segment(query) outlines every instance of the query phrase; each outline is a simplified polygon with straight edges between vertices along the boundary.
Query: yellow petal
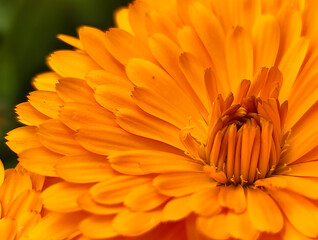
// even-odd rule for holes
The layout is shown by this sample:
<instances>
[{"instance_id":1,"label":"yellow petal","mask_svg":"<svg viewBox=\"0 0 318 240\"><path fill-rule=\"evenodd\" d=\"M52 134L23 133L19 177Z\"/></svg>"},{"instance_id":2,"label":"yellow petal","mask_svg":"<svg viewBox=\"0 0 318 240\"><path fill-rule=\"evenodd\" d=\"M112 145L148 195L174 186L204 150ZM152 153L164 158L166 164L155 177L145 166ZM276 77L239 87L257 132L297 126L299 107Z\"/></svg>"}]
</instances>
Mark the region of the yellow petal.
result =
<instances>
[{"instance_id":1,"label":"yellow petal","mask_svg":"<svg viewBox=\"0 0 318 240\"><path fill-rule=\"evenodd\" d=\"M169 199L169 197L164 195L160 194L154 186L150 183L139 186L135 186L137 187L130 191L125 199L124 204L134 211L148 211L153 209L159 206Z\"/></svg>"},{"instance_id":2,"label":"yellow petal","mask_svg":"<svg viewBox=\"0 0 318 240\"><path fill-rule=\"evenodd\" d=\"M47 60L49 66L57 73L63 77L70 77L84 79L88 72L92 70L100 69L100 67L87 55L83 53L69 50L59 50L50 55L48 59Z\"/></svg>"},{"instance_id":3,"label":"yellow petal","mask_svg":"<svg viewBox=\"0 0 318 240\"><path fill-rule=\"evenodd\" d=\"M32 84L37 90L50 91L55 91L55 85L57 84L60 77L59 75L54 72L47 72L45 73L39 74L33 78L32 83Z\"/></svg>"},{"instance_id":4,"label":"yellow petal","mask_svg":"<svg viewBox=\"0 0 318 240\"><path fill-rule=\"evenodd\" d=\"M200 190L205 188L217 186L217 182L212 180L204 173L172 173L170 174L164 174L160 175L154 179L153 183L155 187L160 191L158 192L165 194L169 196L183 196Z\"/></svg>"},{"instance_id":5,"label":"yellow petal","mask_svg":"<svg viewBox=\"0 0 318 240\"><path fill-rule=\"evenodd\" d=\"M74 155L86 153L86 151L76 142L75 137L75 133L61 122L60 120L56 119L52 119L40 125L37 132L40 142L46 147L50 150L63 155Z\"/></svg>"},{"instance_id":6,"label":"yellow petal","mask_svg":"<svg viewBox=\"0 0 318 240\"><path fill-rule=\"evenodd\" d=\"M167 152L160 151L142 150L136 150L132 151L128 151L116 153L109 156L109 161L112 167L118 171L127 174L137 175L140 174L158 173L181 172L202 172L203 168L201 164L185 156L175 154Z\"/></svg>"},{"instance_id":7,"label":"yellow petal","mask_svg":"<svg viewBox=\"0 0 318 240\"><path fill-rule=\"evenodd\" d=\"M233 185L229 185L231 186L224 187L220 187L220 191L218 195L218 201L220 205L228 208L234 210L234 212L239 213L243 212L246 208L246 198L243 187L240 185L235 186Z\"/></svg>"},{"instance_id":8,"label":"yellow petal","mask_svg":"<svg viewBox=\"0 0 318 240\"><path fill-rule=\"evenodd\" d=\"M185 218L192 212L189 206L189 201L190 197L189 196L185 196L185 197L174 198L172 199L164 206L162 214L163 214L162 220L165 222L174 221L178 221Z\"/></svg>"},{"instance_id":9,"label":"yellow petal","mask_svg":"<svg viewBox=\"0 0 318 240\"><path fill-rule=\"evenodd\" d=\"M30 104L36 109L43 114L51 118L58 118L59 114L60 107L63 103L63 102L58 96L55 92L45 91L34 91L36 92L31 92L28 97Z\"/></svg>"},{"instance_id":10,"label":"yellow petal","mask_svg":"<svg viewBox=\"0 0 318 240\"><path fill-rule=\"evenodd\" d=\"M201 216L211 216L215 214L218 214L222 209L217 200L219 192L220 187L214 187L212 188L207 188L193 194L190 199L189 204L190 207L193 211Z\"/></svg>"},{"instance_id":11,"label":"yellow petal","mask_svg":"<svg viewBox=\"0 0 318 240\"><path fill-rule=\"evenodd\" d=\"M92 154L82 154L84 155L71 156L67 156L62 158L57 162L55 167L57 175L62 178L70 182L79 183L84 183L97 182L105 180L111 178L115 176L115 174L113 170L110 166L105 156L103 156Z\"/></svg>"},{"instance_id":12,"label":"yellow petal","mask_svg":"<svg viewBox=\"0 0 318 240\"><path fill-rule=\"evenodd\" d=\"M146 183L150 181L150 179L145 177L139 177L120 175L96 184L89 190L90 195L96 202L104 204L115 204L119 203L124 202L127 195L134 187L139 186Z\"/></svg>"},{"instance_id":13,"label":"yellow petal","mask_svg":"<svg viewBox=\"0 0 318 240\"><path fill-rule=\"evenodd\" d=\"M286 217L293 226L295 228L300 232L308 237L316 238L318 235L317 223L318 219L318 207L312 202L306 198L288 191L279 190L277 191L270 191L270 193L278 204L284 213Z\"/></svg>"},{"instance_id":14,"label":"yellow petal","mask_svg":"<svg viewBox=\"0 0 318 240\"><path fill-rule=\"evenodd\" d=\"M115 125L114 115L105 109L99 106L95 105L79 103L66 103L61 109L60 113L60 117L61 121L71 129L76 131L82 127L89 125L87 124L96 125Z\"/></svg>"},{"instance_id":15,"label":"yellow petal","mask_svg":"<svg viewBox=\"0 0 318 240\"><path fill-rule=\"evenodd\" d=\"M5 171L4 168L2 161L0 161L0 186L1 186L4 180Z\"/></svg>"},{"instance_id":16,"label":"yellow petal","mask_svg":"<svg viewBox=\"0 0 318 240\"><path fill-rule=\"evenodd\" d=\"M6 140L8 141L7 144L10 148L12 150L18 154L25 150L32 148L40 147L42 145L39 141L36 136L36 127L30 126L24 126L26 127L21 127L13 130L8 133L7 132Z\"/></svg>"},{"instance_id":17,"label":"yellow petal","mask_svg":"<svg viewBox=\"0 0 318 240\"><path fill-rule=\"evenodd\" d=\"M277 205L269 195L261 190L258 189L254 190L248 187L247 196L247 209L252 225L257 229L263 232L275 233L281 230L284 222L282 214L280 210Z\"/></svg>"},{"instance_id":18,"label":"yellow petal","mask_svg":"<svg viewBox=\"0 0 318 240\"><path fill-rule=\"evenodd\" d=\"M66 182L60 182L49 187L42 192L41 197L43 201L43 205L48 209L57 212L64 212L64 213L77 211L81 209L80 208L77 202L78 197L84 193L88 191L88 190L91 185L85 184L74 184Z\"/></svg>"},{"instance_id":19,"label":"yellow petal","mask_svg":"<svg viewBox=\"0 0 318 240\"><path fill-rule=\"evenodd\" d=\"M86 236L90 238L98 239L105 238L109 238L116 237L118 234L113 228L112 226L113 216L98 216L92 215L92 216L85 218L79 225L79 230Z\"/></svg>"},{"instance_id":20,"label":"yellow petal","mask_svg":"<svg viewBox=\"0 0 318 240\"><path fill-rule=\"evenodd\" d=\"M35 108L28 102L24 102L26 103L21 103L16 106L15 111L17 113L18 117L17 117L20 122L26 125L33 125L37 126L47 120L50 119L49 117L40 112Z\"/></svg>"},{"instance_id":21,"label":"yellow petal","mask_svg":"<svg viewBox=\"0 0 318 240\"><path fill-rule=\"evenodd\" d=\"M112 225L115 230L116 231L120 234L125 236L129 236L131 237L140 235L152 229L158 225L161 221L162 215L160 210L147 212L134 212L127 210L126 210L117 215L113 221Z\"/></svg>"},{"instance_id":22,"label":"yellow petal","mask_svg":"<svg viewBox=\"0 0 318 240\"><path fill-rule=\"evenodd\" d=\"M268 14L264 14L259 16L256 20L253 27L252 37L253 41L254 49L254 72L256 72L262 67L272 67L275 63L280 41L280 31L279 26L276 20L273 16Z\"/></svg>"},{"instance_id":23,"label":"yellow petal","mask_svg":"<svg viewBox=\"0 0 318 240\"><path fill-rule=\"evenodd\" d=\"M56 177L57 175L55 169L56 162L63 156L49 150L44 147L39 147L37 148L32 148L24 151L20 153L19 158L20 165L32 172L46 176Z\"/></svg>"}]
</instances>

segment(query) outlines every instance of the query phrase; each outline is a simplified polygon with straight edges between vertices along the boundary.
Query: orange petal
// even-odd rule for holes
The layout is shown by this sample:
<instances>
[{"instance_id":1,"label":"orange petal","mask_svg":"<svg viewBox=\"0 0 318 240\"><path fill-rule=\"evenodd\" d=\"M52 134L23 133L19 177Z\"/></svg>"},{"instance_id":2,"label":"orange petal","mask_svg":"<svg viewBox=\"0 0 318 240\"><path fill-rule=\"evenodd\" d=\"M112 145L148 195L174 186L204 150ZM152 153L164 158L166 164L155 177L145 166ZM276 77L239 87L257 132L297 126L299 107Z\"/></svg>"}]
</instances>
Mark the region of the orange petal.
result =
<instances>
[{"instance_id":1,"label":"orange petal","mask_svg":"<svg viewBox=\"0 0 318 240\"><path fill-rule=\"evenodd\" d=\"M135 149L153 149L165 151L170 151L174 148L156 141L137 136L129 133L118 127L113 126L97 125L93 125L91 126L87 126L80 129L77 134L76 139L82 146L92 152L97 154L106 155L119 151Z\"/></svg>"},{"instance_id":2,"label":"orange petal","mask_svg":"<svg viewBox=\"0 0 318 240\"><path fill-rule=\"evenodd\" d=\"M64 213L77 211L81 209L80 208L77 202L78 197L84 193L88 191L88 190L91 185L85 184L74 184L66 182L60 182L49 187L42 192L41 197L43 201L44 206L48 209L57 212L64 212Z\"/></svg>"},{"instance_id":3,"label":"orange petal","mask_svg":"<svg viewBox=\"0 0 318 240\"><path fill-rule=\"evenodd\" d=\"M50 150L63 155L77 155L82 154L87 152L76 142L75 137L75 133L61 122L61 121L57 119L53 119L47 121L39 126L37 134L41 143Z\"/></svg>"},{"instance_id":4,"label":"orange petal","mask_svg":"<svg viewBox=\"0 0 318 240\"><path fill-rule=\"evenodd\" d=\"M230 91L230 85L227 74L225 56L224 48L225 38L225 34L221 24L217 18L209 8L207 8L197 1L196 3L189 7L189 15L194 28L203 43L209 54L213 62L213 66L215 67L218 78L222 79L222 86L220 86L225 94L228 94Z\"/></svg>"},{"instance_id":5,"label":"orange petal","mask_svg":"<svg viewBox=\"0 0 318 240\"><path fill-rule=\"evenodd\" d=\"M217 200L220 188L218 187L215 187L211 188L207 188L193 194L190 199L189 204L190 208L195 212L201 216L211 216L219 213L222 209Z\"/></svg>"},{"instance_id":6,"label":"orange petal","mask_svg":"<svg viewBox=\"0 0 318 240\"><path fill-rule=\"evenodd\" d=\"M40 199L40 193L32 190L27 190L22 193L15 198L14 201L12 201L11 205L6 214L6 217L9 217L18 221L18 224L23 215L27 212L32 212L39 213L42 209L42 202Z\"/></svg>"},{"instance_id":7,"label":"orange petal","mask_svg":"<svg viewBox=\"0 0 318 240\"><path fill-rule=\"evenodd\" d=\"M79 230L87 237L96 239L109 238L116 237L118 234L113 228L112 226L113 216L100 216L92 215L92 216L85 218L79 225Z\"/></svg>"},{"instance_id":8,"label":"orange petal","mask_svg":"<svg viewBox=\"0 0 318 240\"><path fill-rule=\"evenodd\" d=\"M61 78L58 84L56 84L56 91L59 97L65 102L75 102L92 104L96 104L96 101L94 97L94 92L84 80L73 78Z\"/></svg>"},{"instance_id":9,"label":"orange petal","mask_svg":"<svg viewBox=\"0 0 318 240\"><path fill-rule=\"evenodd\" d=\"M66 43L74 47L79 49L83 49L82 42L81 44L80 40L74 37L67 35L62 34L58 34L57 37L57 38Z\"/></svg>"},{"instance_id":10,"label":"orange petal","mask_svg":"<svg viewBox=\"0 0 318 240\"><path fill-rule=\"evenodd\" d=\"M45 216L39 223L39 224L28 233L28 237L33 240L54 239L65 239L73 234L78 232L78 227L77 229L78 224L85 215L81 212L77 212L69 214L61 213L51 213Z\"/></svg>"},{"instance_id":11,"label":"orange petal","mask_svg":"<svg viewBox=\"0 0 318 240\"><path fill-rule=\"evenodd\" d=\"M174 221L178 221L185 218L192 212L190 208L189 203L190 197L188 196L184 196L186 197L182 197L174 198L171 200L164 206L162 214L163 214L163 219L161 219L165 222Z\"/></svg>"},{"instance_id":12,"label":"orange petal","mask_svg":"<svg viewBox=\"0 0 318 240\"><path fill-rule=\"evenodd\" d=\"M32 83L32 84L37 90L50 91L55 91L55 85L57 84L60 77L59 75L54 72L45 72L47 73L42 73L33 78Z\"/></svg>"},{"instance_id":13,"label":"orange petal","mask_svg":"<svg viewBox=\"0 0 318 240\"><path fill-rule=\"evenodd\" d=\"M117 215L114 220L112 225L115 230L116 231L120 234L125 236L129 236L131 237L140 235L152 229L158 225L161 222L162 214L160 210L153 211L147 212L134 212L127 210L126 210Z\"/></svg>"},{"instance_id":14,"label":"orange petal","mask_svg":"<svg viewBox=\"0 0 318 240\"><path fill-rule=\"evenodd\" d=\"M126 31L129 33L133 34L133 31L130 25L129 20L129 13L128 8L124 7L123 7L116 10L114 15L115 17L115 22L117 27Z\"/></svg>"},{"instance_id":15,"label":"orange petal","mask_svg":"<svg viewBox=\"0 0 318 240\"><path fill-rule=\"evenodd\" d=\"M6 140L8 141L7 144L10 148L13 151L18 154L25 150L33 148L40 147L41 145L36 135L36 127L30 126L27 126L23 127L17 128L7 133Z\"/></svg>"},{"instance_id":16,"label":"orange petal","mask_svg":"<svg viewBox=\"0 0 318 240\"><path fill-rule=\"evenodd\" d=\"M196 225L199 231L205 235L206 236L213 239L229 239L229 234L226 228L227 222L227 215L223 213L222 214L218 214L214 216L208 218L204 217L199 217L197 220ZM213 231L210 230L213 229Z\"/></svg>"},{"instance_id":17,"label":"orange petal","mask_svg":"<svg viewBox=\"0 0 318 240\"><path fill-rule=\"evenodd\" d=\"M253 47L251 39L248 33L241 27L236 27L227 33L225 45L225 51L226 61L228 73L230 80L231 85L231 89L237 89L242 80L245 79L252 80L253 74Z\"/></svg>"},{"instance_id":18,"label":"orange petal","mask_svg":"<svg viewBox=\"0 0 318 240\"><path fill-rule=\"evenodd\" d=\"M300 70L301 65L302 66L305 56L306 56L309 44L309 40L305 38L300 38L299 41L286 52L280 64L279 65L279 69L281 70L284 79L281 91L280 90L280 95L279 97L281 101L288 99L290 93L294 82L295 82L296 78L297 75Z\"/></svg>"},{"instance_id":19,"label":"orange petal","mask_svg":"<svg viewBox=\"0 0 318 240\"><path fill-rule=\"evenodd\" d=\"M164 195L160 194L154 186L153 187L151 183L147 183L140 186L135 186L137 187L130 191L125 199L124 204L134 211L148 211L153 209L159 206L163 203L169 199L169 197Z\"/></svg>"},{"instance_id":20,"label":"orange petal","mask_svg":"<svg viewBox=\"0 0 318 240\"><path fill-rule=\"evenodd\" d=\"M164 174L160 175L154 179L153 183L155 187L159 190L159 192L169 196L182 196L186 195L190 193L196 192L202 189L216 186L218 183L212 180L204 173L173 173L169 174Z\"/></svg>"},{"instance_id":21,"label":"orange petal","mask_svg":"<svg viewBox=\"0 0 318 240\"><path fill-rule=\"evenodd\" d=\"M70 77L84 79L88 72L92 70L100 69L100 67L87 55L83 53L75 51L67 50L59 50L50 55L47 60L49 66L57 73L63 77Z\"/></svg>"},{"instance_id":22,"label":"orange petal","mask_svg":"<svg viewBox=\"0 0 318 240\"><path fill-rule=\"evenodd\" d=\"M0 186L1 186L4 180L5 172L4 167L2 161L0 161Z\"/></svg>"},{"instance_id":23,"label":"orange petal","mask_svg":"<svg viewBox=\"0 0 318 240\"><path fill-rule=\"evenodd\" d=\"M70 182L79 183L84 183L97 182L105 180L113 177L116 175L113 170L110 166L105 156L103 156L92 154L82 154L84 155L71 156L67 156L60 159L56 164L56 172L58 176Z\"/></svg>"},{"instance_id":24,"label":"orange petal","mask_svg":"<svg viewBox=\"0 0 318 240\"><path fill-rule=\"evenodd\" d=\"M0 226L1 238L4 240L14 240L17 230L17 225L16 221L13 220L8 218L3 218L1 219L0 220Z\"/></svg>"},{"instance_id":25,"label":"orange petal","mask_svg":"<svg viewBox=\"0 0 318 240\"><path fill-rule=\"evenodd\" d=\"M142 185L150 181L150 179L145 177L139 177L120 175L96 184L89 190L90 195L96 202L104 204L115 204L119 203L124 202L127 195L134 187Z\"/></svg>"},{"instance_id":26,"label":"orange petal","mask_svg":"<svg viewBox=\"0 0 318 240\"><path fill-rule=\"evenodd\" d=\"M218 201L220 205L228 208L234 210L234 212L239 213L243 212L246 208L246 198L243 187L240 185L235 186L233 185L232 185L224 187L220 187L220 191L218 195Z\"/></svg>"},{"instance_id":27,"label":"orange petal","mask_svg":"<svg viewBox=\"0 0 318 240\"><path fill-rule=\"evenodd\" d=\"M318 199L318 182L317 178L307 178L301 177L285 176L281 176L279 177L286 181L286 188L289 190L311 199Z\"/></svg>"},{"instance_id":28,"label":"orange petal","mask_svg":"<svg viewBox=\"0 0 318 240\"><path fill-rule=\"evenodd\" d=\"M81 208L86 211L97 215L112 215L121 212L127 208L122 204L110 205L105 205L95 202L88 193L86 193L82 195L76 200Z\"/></svg>"},{"instance_id":29,"label":"orange petal","mask_svg":"<svg viewBox=\"0 0 318 240\"><path fill-rule=\"evenodd\" d=\"M99 106L95 105L79 103L66 103L62 108L60 112L60 117L61 121L71 129L76 131L82 127L89 125L87 124L96 125L115 125L114 115L105 109Z\"/></svg>"},{"instance_id":30,"label":"orange petal","mask_svg":"<svg viewBox=\"0 0 318 240\"><path fill-rule=\"evenodd\" d=\"M279 46L280 40L280 31L279 26L274 16L267 14L263 14L256 19L253 27L252 36L254 48L254 72L256 72L262 67L270 67L274 66Z\"/></svg>"},{"instance_id":31,"label":"orange petal","mask_svg":"<svg viewBox=\"0 0 318 240\"><path fill-rule=\"evenodd\" d=\"M142 174L142 175L150 173L158 173L181 172L202 172L202 165L188 157L167 152L162 151L140 150L131 151L119 152L115 154L111 154L109 157L109 161L112 167L118 171L127 174L137 175Z\"/></svg>"},{"instance_id":32,"label":"orange petal","mask_svg":"<svg viewBox=\"0 0 318 240\"><path fill-rule=\"evenodd\" d=\"M128 109L121 109L116 112L116 121L120 127L133 134L143 137L148 138L162 142L183 150L184 150L184 146L182 144L179 139L179 129L171 124L150 115L144 112L137 109L132 110Z\"/></svg>"},{"instance_id":33,"label":"orange petal","mask_svg":"<svg viewBox=\"0 0 318 240\"><path fill-rule=\"evenodd\" d=\"M56 177L57 175L55 170L55 166L57 162L62 156L43 147L38 147L40 148L34 148L26 150L19 154L19 159L20 165L32 172L46 176Z\"/></svg>"},{"instance_id":34,"label":"orange petal","mask_svg":"<svg viewBox=\"0 0 318 240\"><path fill-rule=\"evenodd\" d=\"M26 103L21 103L16 106L15 111L17 113L18 117L17 117L20 122L26 125L33 125L37 126L47 120L50 119L49 117L40 112L35 108L28 102L24 102Z\"/></svg>"},{"instance_id":35,"label":"orange petal","mask_svg":"<svg viewBox=\"0 0 318 240\"><path fill-rule=\"evenodd\" d=\"M306 198L288 191L279 190L277 191L270 191L270 193L278 204L284 213L286 217L293 226L297 230L308 237L315 238L318 236L317 222L318 220L318 207L311 201Z\"/></svg>"},{"instance_id":36,"label":"orange petal","mask_svg":"<svg viewBox=\"0 0 318 240\"><path fill-rule=\"evenodd\" d=\"M248 187L247 196L247 209L252 225L257 229L263 232L275 233L280 231L283 226L284 220L281 212L277 205L269 195L261 190L258 189L254 190Z\"/></svg>"},{"instance_id":37,"label":"orange petal","mask_svg":"<svg viewBox=\"0 0 318 240\"><path fill-rule=\"evenodd\" d=\"M259 233L251 224L252 224L250 219L248 215L248 211L245 211L245 212L241 214L237 214L230 212L227 215L227 228L228 232L233 238L242 239L258 239Z\"/></svg>"},{"instance_id":38,"label":"orange petal","mask_svg":"<svg viewBox=\"0 0 318 240\"><path fill-rule=\"evenodd\" d=\"M293 176L308 177L318 177L318 161L312 161L308 162L300 163L289 165L288 164L288 168L290 168L290 170L284 174Z\"/></svg>"},{"instance_id":39,"label":"orange petal","mask_svg":"<svg viewBox=\"0 0 318 240\"><path fill-rule=\"evenodd\" d=\"M105 43L108 50L112 55L115 58L125 66L131 58L137 58L146 59L150 61L155 61L149 50L143 42L129 33L123 30L117 28L111 28L106 32Z\"/></svg>"},{"instance_id":40,"label":"orange petal","mask_svg":"<svg viewBox=\"0 0 318 240\"><path fill-rule=\"evenodd\" d=\"M79 29L79 34L80 40L85 50L90 56L94 61L107 71L115 74L123 77L124 73L123 66L109 53L105 46L106 40L106 33L96 28L84 26Z\"/></svg>"},{"instance_id":41,"label":"orange petal","mask_svg":"<svg viewBox=\"0 0 318 240\"><path fill-rule=\"evenodd\" d=\"M28 97L30 104L36 109L43 114L51 118L58 118L59 114L60 107L63 103L63 102L58 96L55 92L45 91L34 91L36 92L31 92Z\"/></svg>"},{"instance_id":42,"label":"orange petal","mask_svg":"<svg viewBox=\"0 0 318 240\"><path fill-rule=\"evenodd\" d=\"M190 53L194 56L196 57L197 61L199 61L206 68L211 66L212 64L211 59L206 49L198 36L194 30L191 26L184 26L178 30L178 40L181 47L183 51Z\"/></svg>"},{"instance_id":43,"label":"orange petal","mask_svg":"<svg viewBox=\"0 0 318 240\"><path fill-rule=\"evenodd\" d=\"M32 190L32 183L29 175L24 173L19 172L18 173L16 169L14 169L11 171L6 170L4 183L0 186L0 195L1 207L2 207L1 211L2 216L5 216L11 204L15 199L18 196L22 193L28 190Z\"/></svg>"}]
</instances>

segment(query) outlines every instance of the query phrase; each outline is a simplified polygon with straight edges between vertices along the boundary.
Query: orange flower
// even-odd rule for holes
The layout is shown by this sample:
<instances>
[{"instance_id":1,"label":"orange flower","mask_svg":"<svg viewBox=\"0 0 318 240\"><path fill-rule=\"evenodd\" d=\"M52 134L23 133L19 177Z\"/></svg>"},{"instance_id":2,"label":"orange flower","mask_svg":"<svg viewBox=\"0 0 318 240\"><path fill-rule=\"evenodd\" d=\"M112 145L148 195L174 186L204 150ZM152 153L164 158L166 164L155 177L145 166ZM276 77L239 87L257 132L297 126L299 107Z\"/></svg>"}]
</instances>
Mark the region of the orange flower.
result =
<instances>
[{"instance_id":1,"label":"orange flower","mask_svg":"<svg viewBox=\"0 0 318 240\"><path fill-rule=\"evenodd\" d=\"M62 35L58 37L75 47L75 51L65 50L54 52L48 59L48 64L53 71L39 75L34 80L35 92L30 93L28 102L17 105L18 120L27 125L8 133L8 144L19 156L20 164L31 172L61 179L41 193L45 208L66 217L77 213L78 228L61 223L55 231L72 233L80 239L308 239L318 238L318 164L317 89L318 59L318 39L316 29L318 2L314 0L235 0L161 1L137 0L127 8L120 9L116 15L118 27L105 32L89 27L79 28L79 39Z\"/></svg>"}]
</instances>

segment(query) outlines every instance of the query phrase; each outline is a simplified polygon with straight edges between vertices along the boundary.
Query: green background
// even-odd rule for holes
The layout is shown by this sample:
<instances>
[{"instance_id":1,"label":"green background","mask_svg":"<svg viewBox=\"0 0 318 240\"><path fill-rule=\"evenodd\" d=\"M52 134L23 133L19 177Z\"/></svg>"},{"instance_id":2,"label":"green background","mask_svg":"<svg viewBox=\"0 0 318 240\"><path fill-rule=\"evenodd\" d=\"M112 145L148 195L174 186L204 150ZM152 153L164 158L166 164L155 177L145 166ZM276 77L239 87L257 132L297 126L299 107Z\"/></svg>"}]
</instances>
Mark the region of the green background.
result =
<instances>
[{"instance_id":1,"label":"green background","mask_svg":"<svg viewBox=\"0 0 318 240\"><path fill-rule=\"evenodd\" d=\"M70 48L55 37L60 33L75 36L77 36L76 29L83 25L93 26L105 30L113 25L113 13L118 7L127 5L131 1L125 0L0 0L0 158L3 162L6 168L14 167L16 163L16 156L5 144L4 137L8 131L22 125L17 122L14 111L14 106L19 103L26 101L28 92L32 91L31 83L32 77L39 73L49 70L45 64L45 60L48 55L55 50Z\"/></svg>"}]
</instances>

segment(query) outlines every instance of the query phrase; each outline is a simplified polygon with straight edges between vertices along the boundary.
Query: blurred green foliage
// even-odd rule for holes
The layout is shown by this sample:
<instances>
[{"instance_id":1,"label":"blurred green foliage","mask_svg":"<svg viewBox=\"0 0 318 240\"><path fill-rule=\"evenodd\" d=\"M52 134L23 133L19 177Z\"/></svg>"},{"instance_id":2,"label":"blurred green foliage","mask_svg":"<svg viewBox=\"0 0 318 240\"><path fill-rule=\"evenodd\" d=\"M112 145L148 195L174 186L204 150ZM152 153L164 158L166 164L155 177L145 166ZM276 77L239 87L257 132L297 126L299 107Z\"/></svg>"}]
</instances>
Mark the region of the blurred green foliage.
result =
<instances>
[{"instance_id":1,"label":"blurred green foliage","mask_svg":"<svg viewBox=\"0 0 318 240\"><path fill-rule=\"evenodd\" d=\"M0 0L0 157L6 168L16 166L16 155L9 150L5 143L4 137L6 133L20 125L15 118L14 106L21 102L26 101L28 92L32 91L31 82L32 77L38 73L47 71L48 69L45 64L45 59L53 50L70 48L55 37L60 33L77 36L76 29L83 25L93 26L105 30L113 25L113 13L118 7L127 5L131 1L125 0Z\"/></svg>"}]
</instances>

